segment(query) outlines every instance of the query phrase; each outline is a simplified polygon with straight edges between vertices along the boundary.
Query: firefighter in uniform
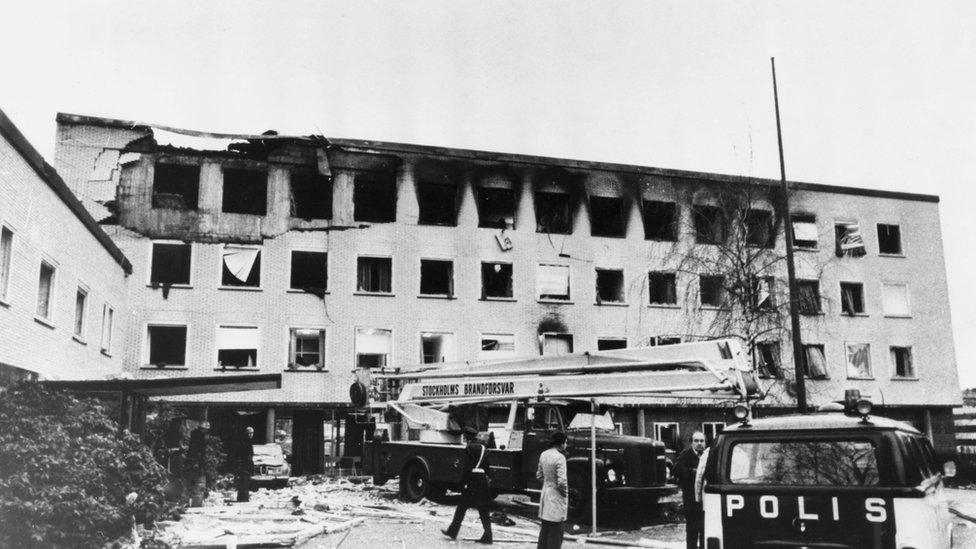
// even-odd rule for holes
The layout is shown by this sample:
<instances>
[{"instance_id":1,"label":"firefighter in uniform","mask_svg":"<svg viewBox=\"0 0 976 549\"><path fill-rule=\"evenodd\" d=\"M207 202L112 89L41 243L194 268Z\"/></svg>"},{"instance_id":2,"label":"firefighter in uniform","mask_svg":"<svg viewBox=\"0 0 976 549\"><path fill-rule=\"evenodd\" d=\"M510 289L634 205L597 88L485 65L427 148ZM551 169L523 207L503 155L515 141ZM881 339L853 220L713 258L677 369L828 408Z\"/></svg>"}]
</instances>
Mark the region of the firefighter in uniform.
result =
<instances>
[{"instance_id":1,"label":"firefighter in uniform","mask_svg":"<svg viewBox=\"0 0 976 549\"><path fill-rule=\"evenodd\" d=\"M478 431L471 427L465 427L464 436L467 442L465 457L463 478L464 488L452 521L448 528L441 532L452 539L457 537L462 522L468 508L473 507L478 510L484 533L477 543L492 544L492 533L489 515L489 508L492 498L489 482L489 473L490 469L488 451L485 445L477 440Z\"/></svg>"}]
</instances>

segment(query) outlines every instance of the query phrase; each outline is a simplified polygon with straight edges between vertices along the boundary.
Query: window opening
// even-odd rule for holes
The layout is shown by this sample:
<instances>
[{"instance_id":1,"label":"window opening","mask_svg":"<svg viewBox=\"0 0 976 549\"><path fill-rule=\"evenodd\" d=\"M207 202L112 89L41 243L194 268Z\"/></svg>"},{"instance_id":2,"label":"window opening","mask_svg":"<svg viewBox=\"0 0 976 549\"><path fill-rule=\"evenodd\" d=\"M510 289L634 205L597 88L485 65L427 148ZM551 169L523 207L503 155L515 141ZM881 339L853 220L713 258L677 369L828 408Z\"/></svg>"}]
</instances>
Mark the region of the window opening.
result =
<instances>
[{"instance_id":1,"label":"window opening","mask_svg":"<svg viewBox=\"0 0 976 549\"><path fill-rule=\"evenodd\" d=\"M179 284L188 285L190 281L191 261L191 245L183 243L152 243L152 263L150 275L150 282L156 284Z\"/></svg>"},{"instance_id":2,"label":"window opening","mask_svg":"<svg viewBox=\"0 0 976 549\"><path fill-rule=\"evenodd\" d=\"M426 260L422 259L420 267L421 268L420 279L420 295L453 296L453 262L448 260Z\"/></svg>"},{"instance_id":3,"label":"window opening","mask_svg":"<svg viewBox=\"0 0 976 549\"><path fill-rule=\"evenodd\" d=\"M322 174L312 173L290 172L290 180L292 199L291 217L306 219L332 219L332 199L333 191L331 178Z\"/></svg>"},{"instance_id":4,"label":"window opening","mask_svg":"<svg viewBox=\"0 0 976 549\"><path fill-rule=\"evenodd\" d=\"M913 363L911 347L904 347L892 346L890 348L891 362L893 366L895 377L910 378L916 377Z\"/></svg>"},{"instance_id":5,"label":"window opening","mask_svg":"<svg viewBox=\"0 0 976 549\"><path fill-rule=\"evenodd\" d=\"M258 340L259 332L258 327L230 326L219 326L217 331L218 365L222 367L233 367L237 368L248 367L255 367L257 363Z\"/></svg>"},{"instance_id":6,"label":"window opening","mask_svg":"<svg viewBox=\"0 0 976 549\"><path fill-rule=\"evenodd\" d=\"M39 281L36 311L37 316L44 319L50 319L52 311L52 304L54 292L54 287L55 267L43 260L40 265L39 276Z\"/></svg>"},{"instance_id":7,"label":"window opening","mask_svg":"<svg viewBox=\"0 0 976 549\"><path fill-rule=\"evenodd\" d=\"M231 287L259 287L261 271L261 250L257 248L232 246L224 246L222 254L222 266L221 285Z\"/></svg>"},{"instance_id":8,"label":"window opening","mask_svg":"<svg viewBox=\"0 0 976 549\"><path fill-rule=\"evenodd\" d=\"M662 346L679 344L682 342L682 338L679 336L655 336L650 338L649 345L652 346Z\"/></svg>"},{"instance_id":9,"label":"window opening","mask_svg":"<svg viewBox=\"0 0 976 549\"><path fill-rule=\"evenodd\" d=\"M356 353L356 366L362 368L374 368L383 367L388 364L392 346L392 330L384 329L357 328L355 345Z\"/></svg>"},{"instance_id":10,"label":"window opening","mask_svg":"<svg viewBox=\"0 0 976 549\"><path fill-rule=\"evenodd\" d=\"M187 338L187 326L151 325L147 329L148 357L148 363L161 368L167 366L184 366L186 362L185 358Z\"/></svg>"},{"instance_id":11,"label":"window opening","mask_svg":"<svg viewBox=\"0 0 976 549\"><path fill-rule=\"evenodd\" d=\"M515 356L515 338L514 334L483 334L481 337L481 349L479 353L479 359L488 359L509 358Z\"/></svg>"},{"instance_id":12,"label":"window opening","mask_svg":"<svg viewBox=\"0 0 976 549\"><path fill-rule=\"evenodd\" d=\"M821 344L803 344L804 369L804 373L807 378L814 379L825 379L828 377L826 359L825 361L824 346Z\"/></svg>"},{"instance_id":13,"label":"window opening","mask_svg":"<svg viewBox=\"0 0 976 549\"><path fill-rule=\"evenodd\" d=\"M106 353L110 353L112 346L113 335L114 329L114 309L110 306L106 304L103 308L102 328L100 346L102 351Z\"/></svg>"},{"instance_id":14,"label":"window opening","mask_svg":"<svg viewBox=\"0 0 976 549\"><path fill-rule=\"evenodd\" d=\"M263 216L267 214L267 183L268 177L265 171L231 168L224 167L223 172L223 188L222 211L226 213L233 213Z\"/></svg>"},{"instance_id":15,"label":"window opening","mask_svg":"<svg viewBox=\"0 0 976 549\"><path fill-rule=\"evenodd\" d=\"M677 204L671 202L653 201L644 200L642 205L645 239L650 240L673 241L677 241L678 215L678 211Z\"/></svg>"},{"instance_id":16,"label":"window opening","mask_svg":"<svg viewBox=\"0 0 976 549\"><path fill-rule=\"evenodd\" d=\"M327 252L309 251L296 251L291 251L291 266L289 287L292 289L326 291L328 287L328 256Z\"/></svg>"},{"instance_id":17,"label":"window opening","mask_svg":"<svg viewBox=\"0 0 976 549\"><path fill-rule=\"evenodd\" d=\"M324 369L325 363L324 357L325 353L325 330L304 328L290 328L290 356L289 367L293 369L308 368Z\"/></svg>"},{"instance_id":18,"label":"window opening","mask_svg":"<svg viewBox=\"0 0 976 549\"><path fill-rule=\"evenodd\" d=\"M477 192L477 203L479 215L479 227L500 228L514 227L516 207L516 194L514 189L489 187L478 187Z\"/></svg>"},{"instance_id":19,"label":"window opening","mask_svg":"<svg viewBox=\"0 0 976 549\"><path fill-rule=\"evenodd\" d=\"M838 257L850 256L851 257L860 257L866 255L865 245L857 222L851 223L835 223L835 241L836 247L835 252Z\"/></svg>"},{"instance_id":20,"label":"window opening","mask_svg":"<svg viewBox=\"0 0 976 549\"><path fill-rule=\"evenodd\" d=\"M702 244L712 244L717 245L725 243L728 237L728 225L725 216L720 208L714 206L700 205L693 206L693 219L696 237L696 242Z\"/></svg>"},{"instance_id":21,"label":"window opening","mask_svg":"<svg viewBox=\"0 0 976 549\"><path fill-rule=\"evenodd\" d=\"M540 191L535 193L535 198L534 202L537 226L535 232L542 233L570 234L572 230L570 195L566 193Z\"/></svg>"},{"instance_id":22,"label":"window opening","mask_svg":"<svg viewBox=\"0 0 976 549\"><path fill-rule=\"evenodd\" d=\"M702 422L702 432L705 436L706 440L706 447L711 447L719 433L723 432L725 424L720 422Z\"/></svg>"},{"instance_id":23,"label":"window opening","mask_svg":"<svg viewBox=\"0 0 976 549\"><path fill-rule=\"evenodd\" d=\"M627 348L627 342L626 338L598 338L597 343L597 347L598 351L622 349Z\"/></svg>"},{"instance_id":24,"label":"window opening","mask_svg":"<svg viewBox=\"0 0 976 549\"><path fill-rule=\"evenodd\" d=\"M598 269L596 271L596 287L597 303L625 303L624 278L623 270L615 269Z\"/></svg>"},{"instance_id":25,"label":"window opening","mask_svg":"<svg viewBox=\"0 0 976 549\"><path fill-rule=\"evenodd\" d=\"M6 227L0 226L0 300L6 300L8 295L12 260L13 232Z\"/></svg>"},{"instance_id":26,"label":"window opening","mask_svg":"<svg viewBox=\"0 0 976 549\"><path fill-rule=\"evenodd\" d=\"M573 353L573 344L574 342L572 334L563 334L545 333L541 334L542 342L542 355L560 355Z\"/></svg>"},{"instance_id":27,"label":"window opening","mask_svg":"<svg viewBox=\"0 0 976 549\"><path fill-rule=\"evenodd\" d=\"M773 289L774 281L773 277L755 277L753 280L752 301L753 307L758 310L770 310L774 307L773 298Z\"/></svg>"},{"instance_id":28,"label":"window opening","mask_svg":"<svg viewBox=\"0 0 976 549\"><path fill-rule=\"evenodd\" d=\"M417 197L419 209L418 223L424 225L433 225L456 226L457 222L457 185L426 182L418 182L417 187Z\"/></svg>"},{"instance_id":29,"label":"window opening","mask_svg":"<svg viewBox=\"0 0 976 549\"><path fill-rule=\"evenodd\" d=\"M795 248L816 249L818 246L818 232L816 224L816 217L811 214L800 214L794 213L791 216Z\"/></svg>"},{"instance_id":30,"label":"window opening","mask_svg":"<svg viewBox=\"0 0 976 549\"><path fill-rule=\"evenodd\" d=\"M396 213L396 184L395 175L391 173L363 173L355 176L354 189L354 219L358 221L382 223L395 221Z\"/></svg>"},{"instance_id":31,"label":"window opening","mask_svg":"<svg viewBox=\"0 0 976 549\"><path fill-rule=\"evenodd\" d=\"M754 357L756 369L761 377L772 378L783 378L781 363L780 346L779 342L772 341L756 342Z\"/></svg>"},{"instance_id":32,"label":"window opening","mask_svg":"<svg viewBox=\"0 0 976 549\"><path fill-rule=\"evenodd\" d=\"M433 363L450 362L455 360L455 345L453 333L445 333L423 332L421 335L421 363Z\"/></svg>"},{"instance_id":33,"label":"window opening","mask_svg":"<svg viewBox=\"0 0 976 549\"><path fill-rule=\"evenodd\" d=\"M701 305L708 307L723 307L725 304L725 298L724 277L720 276L706 275L701 275L699 279L699 289Z\"/></svg>"},{"instance_id":34,"label":"window opening","mask_svg":"<svg viewBox=\"0 0 976 549\"><path fill-rule=\"evenodd\" d=\"M676 296L676 277L674 273L662 272L649 272L649 304L672 305L677 303Z\"/></svg>"},{"instance_id":35,"label":"window opening","mask_svg":"<svg viewBox=\"0 0 976 549\"><path fill-rule=\"evenodd\" d=\"M797 285L798 297L797 295L798 313L805 315L816 315L821 313L821 303L818 280L798 280Z\"/></svg>"},{"instance_id":36,"label":"window opening","mask_svg":"<svg viewBox=\"0 0 976 549\"><path fill-rule=\"evenodd\" d=\"M164 163L156 163L154 167L152 204L152 208L184 210L196 210L198 206L198 199L200 175L200 167L196 165L191 165Z\"/></svg>"},{"instance_id":37,"label":"window opening","mask_svg":"<svg viewBox=\"0 0 976 549\"><path fill-rule=\"evenodd\" d=\"M748 209L743 212L743 227L745 231L745 238L747 245L752 246L768 248L774 247L775 243L775 236L773 224L772 212L766 210Z\"/></svg>"},{"instance_id":38,"label":"window opening","mask_svg":"<svg viewBox=\"0 0 976 549\"><path fill-rule=\"evenodd\" d=\"M511 264L505 263L492 263L486 262L482 264L481 272L482 274L482 298L513 298L513 284L512 280L513 272L513 268Z\"/></svg>"},{"instance_id":39,"label":"window opening","mask_svg":"<svg viewBox=\"0 0 976 549\"><path fill-rule=\"evenodd\" d=\"M679 434L679 424L672 422L656 422L653 424L654 434L654 438L664 444L666 448L676 451L681 449Z\"/></svg>"},{"instance_id":40,"label":"window opening","mask_svg":"<svg viewBox=\"0 0 976 549\"><path fill-rule=\"evenodd\" d=\"M865 312L863 290L863 285L859 283L841 282L842 312L849 315L862 314Z\"/></svg>"},{"instance_id":41,"label":"window opening","mask_svg":"<svg viewBox=\"0 0 976 549\"><path fill-rule=\"evenodd\" d=\"M869 344L852 344L848 343L846 347L848 377L855 378L869 378L873 377L870 361L870 348Z\"/></svg>"},{"instance_id":42,"label":"window opening","mask_svg":"<svg viewBox=\"0 0 976 549\"><path fill-rule=\"evenodd\" d=\"M566 301L570 300L570 271L568 266L560 265L539 264L537 268L537 278L538 298L544 300L562 300Z\"/></svg>"},{"instance_id":43,"label":"window opening","mask_svg":"<svg viewBox=\"0 0 976 549\"><path fill-rule=\"evenodd\" d=\"M877 224L879 248L879 253L883 254L902 255L902 250L899 225L887 224Z\"/></svg>"},{"instance_id":44,"label":"window opening","mask_svg":"<svg viewBox=\"0 0 976 549\"><path fill-rule=\"evenodd\" d=\"M357 260L357 291L361 292L378 293L392 293L392 288L391 284L392 278L392 258L359 257Z\"/></svg>"},{"instance_id":45,"label":"window opening","mask_svg":"<svg viewBox=\"0 0 976 549\"><path fill-rule=\"evenodd\" d=\"M76 294L76 306L74 324L74 336L83 337L85 325L88 292L84 288L78 287Z\"/></svg>"},{"instance_id":46,"label":"window opening","mask_svg":"<svg viewBox=\"0 0 976 549\"><path fill-rule=\"evenodd\" d=\"M885 315L905 317L910 316L909 293L907 284L893 284L885 283L883 286L883 306Z\"/></svg>"},{"instance_id":47,"label":"window opening","mask_svg":"<svg viewBox=\"0 0 976 549\"><path fill-rule=\"evenodd\" d=\"M591 232L592 236L621 238L625 236L626 231L625 200L620 197L589 196Z\"/></svg>"}]
</instances>

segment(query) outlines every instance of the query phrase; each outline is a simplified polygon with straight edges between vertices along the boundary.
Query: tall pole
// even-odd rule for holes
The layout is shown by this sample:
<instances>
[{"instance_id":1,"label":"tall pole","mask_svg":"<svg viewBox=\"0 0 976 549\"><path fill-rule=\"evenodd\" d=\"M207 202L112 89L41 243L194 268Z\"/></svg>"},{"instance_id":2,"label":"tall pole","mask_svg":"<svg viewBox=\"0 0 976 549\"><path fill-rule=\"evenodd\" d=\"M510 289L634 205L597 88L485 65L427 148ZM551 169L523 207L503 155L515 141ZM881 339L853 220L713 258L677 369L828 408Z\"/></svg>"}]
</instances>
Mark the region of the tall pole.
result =
<instances>
[{"instance_id":1,"label":"tall pole","mask_svg":"<svg viewBox=\"0 0 976 549\"><path fill-rule=\"evenodd\" d=\"M591 397L590 445L591 485L590 505L591 503L591 533L597 534L597 487L596 464L596 442L595 419L598 408L596 399Z\"/></svg>"},{"instance_id":2,"label":"tall pole","mask_svg":"<svg viewBox=\"0 0 976 549\"><path fill-rule=\"evenodd\" d=\"M799 412L806 412L807 404L803 363L804 358L800 328L798 305L796 298L798 294L796 281L794 261L794 238L789 205L789 186L786 178L782 136L775 66L775 58L771 58L771 64L774 93L774 99L781 178L781 195L780 205L784 221L784 232L786 244L789 298L794 366L794 372L796 383L797 407Z\"/></svg>"}]
</instances>

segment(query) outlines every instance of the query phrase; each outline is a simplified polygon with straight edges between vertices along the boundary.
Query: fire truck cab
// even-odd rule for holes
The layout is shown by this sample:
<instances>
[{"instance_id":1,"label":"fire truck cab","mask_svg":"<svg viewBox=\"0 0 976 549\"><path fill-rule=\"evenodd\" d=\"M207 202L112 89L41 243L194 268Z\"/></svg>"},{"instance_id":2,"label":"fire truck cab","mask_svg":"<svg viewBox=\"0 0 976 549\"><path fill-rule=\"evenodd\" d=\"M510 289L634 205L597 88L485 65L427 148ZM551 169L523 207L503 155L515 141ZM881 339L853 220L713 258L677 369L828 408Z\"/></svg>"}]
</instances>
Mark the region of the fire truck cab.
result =
<instances>
[{"instance_id":1,"label":"fire truck cab","mask_svg":"<svg viewBox=\"0 0 976 549\"><path fill-rule=\"evenodd\" d=\"M839 412L804 414L748 421L748 411L740 424L727 427L717 438L710 452L704 473L705 485L702 496L705 515L705 537L707 549L732 549L757 547L918 549L951 547L951 522L943 489L944 466L938 463L929 440L916 429L904 423L868 415L871 403L857 402L858 414Z\"/></svg>"}]
</instances>

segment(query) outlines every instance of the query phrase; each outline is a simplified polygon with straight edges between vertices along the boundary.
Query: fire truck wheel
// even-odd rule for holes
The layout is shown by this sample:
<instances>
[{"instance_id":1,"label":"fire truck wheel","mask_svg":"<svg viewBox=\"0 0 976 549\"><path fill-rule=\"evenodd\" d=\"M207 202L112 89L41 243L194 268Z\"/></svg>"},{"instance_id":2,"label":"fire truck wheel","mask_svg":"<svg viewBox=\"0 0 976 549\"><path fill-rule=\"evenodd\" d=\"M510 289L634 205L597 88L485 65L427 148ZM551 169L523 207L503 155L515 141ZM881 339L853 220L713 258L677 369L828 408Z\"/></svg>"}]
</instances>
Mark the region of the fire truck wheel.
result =
<instances>
[{"instance_id":1,"label":"fire truck wheel","mask_svg":"<svg viewBox=\"0 0 976 549\"><path fill-rule=\"evenodd\" d=\"M428 496L429 488L429 474L423 464L416 461L412 461L405 466L400 476L400 498L408 502L418 502L423 498Z\"/></svg>"},{"instance_id":2,"label":"fire truck wheel","mask_svg":"<svg viewBox=\"0 0 976 549\"><path fill-rule=\"evenodd\" d=\"M591 516L591 505L590 501L591 487L588 476L580 473L571 472L568 476L568 520L576 522L589 523Z\"/></svg>"}]
</instances>

